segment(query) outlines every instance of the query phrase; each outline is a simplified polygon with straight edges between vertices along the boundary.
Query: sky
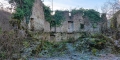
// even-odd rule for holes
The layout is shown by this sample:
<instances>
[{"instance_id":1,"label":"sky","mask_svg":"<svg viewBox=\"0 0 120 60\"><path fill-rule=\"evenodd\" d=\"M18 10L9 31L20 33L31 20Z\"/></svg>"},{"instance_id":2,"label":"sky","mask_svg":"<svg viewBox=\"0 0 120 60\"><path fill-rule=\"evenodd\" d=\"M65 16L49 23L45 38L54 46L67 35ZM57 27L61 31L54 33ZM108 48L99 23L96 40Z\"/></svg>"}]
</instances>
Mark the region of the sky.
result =
<instances>
[{"instance_id":1,"label":"sky","mask_svg":"<svg viewBox=\"0 0 120 60\"><path fill-rule=\"evenodd\" d=\"M101 12L101 5L102 7L104 3L108 1L109 0L53 0L53 10L70 10L76 8L81 8L90 9L94 9L100 12ZM52 0L44 0L44 4L48 6L50 6L51 9L52 7L51 8L52 4Z\"/></svg>"},{"instance_id":2,"label":"sky","mask_svg":"<svg viewBox=\"0 0 120 60\"><path fill-rule=\"evenodd\" d=\"M5 7L9 7L10 5L7 0L0 0L0 6L3 5Z\"/></svg>"},{"instance_id":3,"label":"sky","mask_svg":"<svg viewBox=\"0 0 120 60\"><path fill-rule=\"evenodd\" d=\"M104 3L108 1L109 0L53 0L53 10L70 10L76 8L81 8L90 9L94 9L100 12L101 12L101 5L102 7ZM50 6L51 9L52 7L52 0L42 0L45 5ZM5 0L0 0L0 3L1 1L0 6L1 4L2 3L5 7L10 6L8 2Z\"/></svg>"}]
</instances>

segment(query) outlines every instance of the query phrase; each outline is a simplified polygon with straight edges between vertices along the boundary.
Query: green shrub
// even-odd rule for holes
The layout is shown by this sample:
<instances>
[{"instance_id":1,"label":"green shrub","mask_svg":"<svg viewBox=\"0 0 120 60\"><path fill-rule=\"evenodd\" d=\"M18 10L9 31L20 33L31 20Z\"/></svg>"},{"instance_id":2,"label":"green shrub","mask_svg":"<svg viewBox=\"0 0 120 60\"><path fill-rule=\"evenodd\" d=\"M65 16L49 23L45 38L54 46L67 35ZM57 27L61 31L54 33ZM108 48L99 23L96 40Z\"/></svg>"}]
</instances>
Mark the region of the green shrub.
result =
<instances>
[{"instance_id":1,"label":"green shrub","mask_svg":"<svg viewBox=\"0 0 120 60\"><path fill-rule=\"evenodd\" d=\"M80 38L75 42L75 46L77 51L78 50L78 51L92 51L93 53L94 49L101 50L105 48L110 44L111 39L108 38L109 38L102 34L92 34L91 37L86 37L86 38ZM93 48L95 48L93 49Z\"/></svg>"}]
</instances>

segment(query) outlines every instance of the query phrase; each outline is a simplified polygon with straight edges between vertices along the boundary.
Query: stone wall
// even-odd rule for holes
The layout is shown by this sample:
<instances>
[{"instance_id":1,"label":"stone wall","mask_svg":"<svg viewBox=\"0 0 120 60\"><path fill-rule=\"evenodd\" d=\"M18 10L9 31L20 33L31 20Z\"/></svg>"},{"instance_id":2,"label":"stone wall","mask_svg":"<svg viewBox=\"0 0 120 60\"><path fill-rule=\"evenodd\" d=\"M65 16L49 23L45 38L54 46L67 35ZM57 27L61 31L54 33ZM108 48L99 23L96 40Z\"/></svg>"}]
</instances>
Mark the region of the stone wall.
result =
<instances>
[{"instance_id":1,"label":"stone wall","mask_svg":"<svg viewBox=\"0 0 120 60\"><path fill-rule=\"evenodd\" d=\"M81 13L79 13L69 16L69 11L63 11L64 13L65 20L62 24L61 26L57 27L51 27L51 32L54 32L54 35L51 35L50 39L51 37L53 41L56 40L56 41L67 40L70 38L71 40L71 38L75 40L79 38L81 36L80 32L86 32L93 33L97 33L101 32L101 21L100 23L96 23L96 27L94 29L93 26L93 22L92 24L88 18L83 18L83 14ZM83 29L82 27L83 25Z\"/></svg>"},{"instance_id":2,"label":"stone wall","mask_svg":"<svg viewBox=\"0 0 120 60\"><path fill-rule=\"evenodd\" d=\"M65 33L61 33L57 32L59 33L51 33L50 36L50 41L55 42L63 41L67 40L67 34Z\"/></svg>"},{"instance_id":3,"label":"stone wall","mask_svg":"<svg viewBox=\"0 0 120 60\"><path fill-rule=\"evenodd\" d=\"M43 9L43 4L41 0L35 0L32 10L32 13L30 21L28 27L29 25L29 29L34 29L34 31L40 31L49 32L50 30L50 24L46 21L45 20Z\"/></svg>"},{"instance_id":4,"label":"stone wall","mask_svg":"<svg viewBox=\"0 0 120 60\"><path fill-rule=\"evenodd\" d=\"M101 31L101 24L97 23L93 23L93 24L91 23L90 22L87 26L85 23L84 28L82 31L92 33L100 33ZM94 28L93 25L94 24L96 24L96 26Z\"/></svg>"},{"instance_id":5,"label":"stone wall","mask_svg":"<svg viewBox=\"0 0 120 60\"><path fill-rule=\"evenodd\" d=\"M85 32L89 31L92 32L97 32L95 33L100 32L101 28L101 23L100 25L101 21L100 23L96 23L96 28L93 28L93 24L89 21L89 19L81 17L84 15L81 13L79 13L69 16L69 11L63 11L64 13L65 20L62 24L61 26L57 27L51 27L51 32L63 32L67 33L80 32ZM80 25L83 25L83 28L81 28L82 26Z\"/></svg>"},{"instance_id":6,"label":"stone wall","mask_svg":"<svg viewBox=\"0 0 120 60\"><path fill-rule=\"evenodd\" d=\"M84 32L89 32L87 31L94 32L100 32L100 28L101 28L100 24L97 24L96 28L93 28L92 23L88 20L90 19L86 19L82 17L83 15L82 13L78 13L70 16L69 13L71 12L67 11L63 11L65 19L64 23L63 21L62 24L62 25L58 27L51 27L50 29L50 23L45 20L43 9L43 2L42 4L41 0L35 0L35 3L34 4L32 13L31 18L29 25L28 25L30 30L33 29L37 34L35 34L34 36L39 39L47 40L52 41L56 41L69 40L67 39L71 38L75 40L77 39L82 35L79 33ZM35 31L43 32L41 33L38 34L38 32ZM83 27L83 28L80 27L84 26Z\"/></svg>"},{"instance_id":7,"label":"stone wall","mask_svg":"<svg viewBox=\"0 0 120 60\"><path fill-rule=\"evenodd\" d=\"M120 10L116 12L113 16L115 18L113 22L111 20L111 24L115 24L115 27L117 27L117 28L120 32ZM113 23L114 22L116 23ZM117 25L118 26L116 26L116 25Z\"/></svg>"},{"instance_id":8,"label":"stone wall","mask_svg":"<svg viewBox=\"0 0 120 60\"><path fill-rule=\"evenodd\" d=\"M84 19L83 21L82 13L78 13L74 15L73 14L72 19L74 23L74 32L80 32L81 28L80 30L80 24L84 24Z\"/></svg>"},{"instance_id":9,"label":"stone wall","mask_svg":"<svg viewBox=\"0 0 120 60\"><path fill-rule=\"evenodd\" d=\"M120 31L120 13L117 18L117 26L119 29Z\"/></svg>"},{"instance_id":10,"label":"stone wall","mask_svg":"<svg viewBox=\"0 0 120 60\"><path fill-rule=\"evenodd\" d=\"M44 23L44 32L50 32L50 23L46 21Z\"/></svg>"},{"instance_id":11,"label":"stone wall","mask_svg":"<svg viewBox=\"0 0 120 60\"><path fill-rule=\"evenodd\" d=\"M12 27L9 22L11 19L12 14L8 12L1 10L0 11L0 30L5 31L9 31Z\"/></svg>"},{"instance_id":12,"label":"stone wall","mask_svg":"<svg viewBox=\"0 0 120 60\"><path fill-rule=\"evenodd\" d=\"M68 30L68 25L67 27L68 23L69 22L65 21L62 23L61 30L61 32L67 32Z\"/></svg>"},{"instance_id":13,"label":"stone wall","mask_svg":"<svg viewBox=\"0 0 120 60\"><path fill-rule=\"evenodd\" d=\"M71 20L69 16L69 11L64 11L64 13L65 21L62 23L61 28L61 32L65 32L63 33L68 32L68 21L70 21Z\"/></svg>"},{"instance_id":14,"label":"stone wall","mask_svg":"<svg viewBox=\"0 0 120 60\"><path fill-rule=\"evenodd\" d=\"M33 37L37 39L44 40L50 40L50 23L45 20L45 18L43 8L43 4L41 0L35 0L32 10L32 14L30 18L29 25L28 23L28 28L30 32L30 35L31 33ZM23 22L25 22L24 20ZM22 24L23 24L23 23L22 22ZM25 24L24 23L24 25L25 25Z\"/></svg>"},{"instance_id":15,"label":"stone wall","mask_svg":"<svg viewBox=\"0 0 120 60\"><path fill-rule=\"evenodd\" d=\"M83 24L84 24L83 17L82 19L82 14L80 13L81 14L76 14L72 16L69 16L69 11L64 11L63 10L65 19L61 26L57 27L51 27L51 31L57 32L64 32L68 33L75 32L79 32L80 30L80 23ZM71 31L72 32L69 31L70 29ZM55 31L55 30L56 30L57 31Z\"/></svg>"},{"instance_id":16,"label":"stone wall","mask_svg":"<svg viewBox=\"0 0 120 60\"><path fill-rule=\"evenodd\" d=\"M72 40L70 39L75 40L77 40L80 36L81 38L81 33L64 33L59 32L55 33L51 33L50 38L50 40L48 41L57 42L69 40Z\"/></svg>"}]
</instances>

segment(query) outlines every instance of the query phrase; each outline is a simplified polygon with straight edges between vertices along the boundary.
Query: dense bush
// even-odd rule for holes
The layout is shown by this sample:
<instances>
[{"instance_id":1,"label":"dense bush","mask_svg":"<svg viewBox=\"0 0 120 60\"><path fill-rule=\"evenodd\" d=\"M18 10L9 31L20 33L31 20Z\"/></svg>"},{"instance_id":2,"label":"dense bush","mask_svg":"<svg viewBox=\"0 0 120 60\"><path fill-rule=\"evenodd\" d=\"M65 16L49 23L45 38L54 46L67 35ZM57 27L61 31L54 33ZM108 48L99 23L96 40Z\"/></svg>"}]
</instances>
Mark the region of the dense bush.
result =
<instances>
[{"instance_id":1,"label":"dense bush","mask_svg":"<svg viewBox=\"0 0 120 60\"><path fill-rule=\"evenodd\" d=\"M46 21L48 21L49 22L51 26L60 26L61 24L64 20L64 18L63 11L59 10L56 10L54 15L52 15L50 14L54 12L52 11L51 10L47 5L46 7L44 4L43 8Z\"/></svg>"},{"instance_id":2,"label":"dense bush","mask_svg":"<svg viewBox=\"0 0 120 60\"><path fill-rule=\"evenodd\" d=\"M22 44L22 39L20 38L16 38L17 34L13 31L5 31L1 33L0 36L0 60L11 59L9 60L13 59L18 58L20 57L19 53L20 55L20 50L22 49L20 49L22 46L21 42ZM14 57L14 54L16 54L16 57Z\"/></svg>"},{"instance_id":3,"label":"dense bush","mask_svg":"<svg viewBox=\"0 0 120 60\"><path fill-rule=\"evenodd\" d=\"M95 50L102 50L103 49L108 47L106 46L109 46L111 42L111 39L110 39L102 34L91 34L93 35L89 35L91 36L87 38L82 38L80 37L75 44L76 48L76 50L81 51L92 51L93 52Z\"/></svg>"},{"instance_id":4,"label":"dense bush","mask_svg":"<svg viewBox=\"0 0 120 60\"><path fill-rule=\"evenodd\" d=\"M22 20L23 20L25 16L26 22L27 23L28 23L30 19L30 17L32 13L32 8L34 1L35 0L10 0L9 3L14 3L15 1L16 5L16 8L17 6L16 11L13 15L13 18L21 21Z\"/></svg>"},{"instance_id":5,"label":"dense bush","mask_svg":"<svg viewBox=\"0 0 120 60\"><path fill-rule=\"evenodd\" d=\"M83 14L83 17L88 17L91 22L99 22L101 20L100 15L101 14L93 9L85 9L81 8L79 9L74 9L71 11L72 15L79 13Z\"/></svg>"},{"instance_id":6,"label":"dense bush","mask_svg":"<svg viewBox=\"0 0 120 60\"><path fill-rule=\"evenodd\" d=\"M39 56L48 56L46 57L53 56L58 56L64 53L67 48L66 47L66 43L65 42L53 43L46 41L41 41L40 45L37 46L35 50L34 49L32 53L36 55L37 54Z\"/></svg>"},{"instance_id":7,"label":"dense bush","mask_svg":"<svg viewBox=\"0 0 120 60\"><path fill-rule=\"evenodd\" d=\"M101 34L92 34L92 35L85 37L81 36L78 40L73 40L75 39L71 38L66 41L53 43L46 41L41 41L40 46L39 44L33 52L33 54L35 54L36 56L36 54L40 56L48 56L46 57L51 56L57 56L58 54L58 56L62 54L67 54L65 53L69 52L69 46L72 46L70 47L74 50L75 48L76 51L83 52L92 52L94 55L97 51L107 48L109 45L110 47L110 41L112 40L107 37ZM73 44L71 45L69 44Z\"/></svg>"},{"instance_id":8,"label":"dense bush","mask_svg":"<svg viewBox=\"0 0 120 60\"><path fill-rule=\"evenodd\" d=\"M46 21L51 22L53 20L52 17L51 12L52 12L50 8L48 6L44 5L43 6L44 13L45 19Z\"/></svg>"},{"instance_id":9,"label":"dense bush","mask_svg":"<svg viewBox=\"0 0 120 60\"><path fill-rule=\"evenodd\" d=\"M59 10L56 10L54 16L53 16L56 26L60 26L64 20L65 19L64 16L64 12Z\"/></svg>"}]
</instances>

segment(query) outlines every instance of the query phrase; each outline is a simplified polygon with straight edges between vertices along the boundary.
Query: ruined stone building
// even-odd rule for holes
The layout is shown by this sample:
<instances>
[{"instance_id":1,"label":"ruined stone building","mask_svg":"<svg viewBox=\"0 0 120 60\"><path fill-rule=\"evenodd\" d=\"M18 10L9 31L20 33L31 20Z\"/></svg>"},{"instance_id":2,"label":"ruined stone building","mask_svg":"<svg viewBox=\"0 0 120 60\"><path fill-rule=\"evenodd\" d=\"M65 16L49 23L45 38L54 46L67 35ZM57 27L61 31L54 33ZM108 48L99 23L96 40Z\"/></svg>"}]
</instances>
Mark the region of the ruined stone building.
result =
<instances>
[{"instance_id":1,"label":"ruined stone building","mask_svg":"<svg viewBox=\"0 0 120 60\"><path fill-rule=\"evenodd\" d=\"M87 18L83 18L83 13L72 14L71 15L69 11L63 11L65 19L65 20L62 24L61 26L57 27L51 27L50 32L54 32L51 34L50 33L50 38L51 36L53 40L61 41L62 40L66 40L70 38L75 39L75 40L79 38L81 36L81 32L96 33L100 33L102 28L104 27L102 26L107 26L106 23L101 22L97 23L95 23L89 22L91 21ZM106 22L105 20L104 22Z\"/></svg>"},{"instance_id":2,"label":"ruined stone building","mask_svg":"<svg viewBox=\"0 0 120 60\"><path fill-rule=\"evenodd\" d=\"M49 25L50 27L49 23L45 20L43 9L43 4L41 0L35 0L35 2L33 6L32 13L29 23L29 29L31 30L38 31L42 31L43 30L45 32L49 32L50 30L50 29Z\"/></svg>"},{"instance_id":3,"label":"ruined stone building","mask_svg":"<svg viewBox=\"0 0 120 60\"><path fill-rule=\"evenodd\" d=\"M3 10L0 10L0 31L10 31L8 30L12 29L12 27L9 22L10 18L11 18L12 14Z\"/></svg>"},{"instance_id":4,"label":"ruined stone building","mask_svg":"<svg viewBox=\"0 0 120 60\"><path fill-rule=\"evenodd\" d=\"M120 11L119 11L115 13L116 18L117 22L116 20L117 24L116 22L118 30L120 31Z\"/></svg>"},{"instance_id":5,"label":"ruined stone building","mask_svg":"<svg viewBox=\"0 0 120 60\"><path fill-rule=\"evenodd\" d=\"M37 35L38 34L34 34L38 36L35 36L38 38L39 36L39 39L54 41L58 41L70 39L71 38L75 40L79 38L81 36L81 32L87 32L91 33L92 32L96 33L101 32L101 25L103 24L99 23L94 23L94 24L90 22L88 18L83 18L83 14L81 13L74 14L74 15L72 14L68 11L63 11L64 17L65 17L65 21L63 21L62 25L58 27L50 27L50 23L45 20L43 9L43 4L41 0L35 0L35 2L33 8L32 14L29 22L28 27L30 30L30 31L34 32L32 31L39 32L44 32ZM92 26L95 25L94 27Z\"/></svg>"},{"instance_id":6,"label":"ruined stone building","mask_svg":"<svg viewBox=\"0 0 120 60\"><path fill-rule=\"evenodd\" d=\"M116 12L111 19L111 27L118 30L119 32L120 30L120 10Z\"/></svg>"},{"instance_id":7,"label":"ruined stone building","mask_svg":"<svg viewBox=\"0 0 120 60\"><path fill-rule=\"evenodd\" d=\"M106 13L103 13L101 16L101 22L102 20L101 25L101 32L104 33L109 29L109 25L108 24L110 23L108 19L107 21Z\"/></svg>"}]
</instances>

